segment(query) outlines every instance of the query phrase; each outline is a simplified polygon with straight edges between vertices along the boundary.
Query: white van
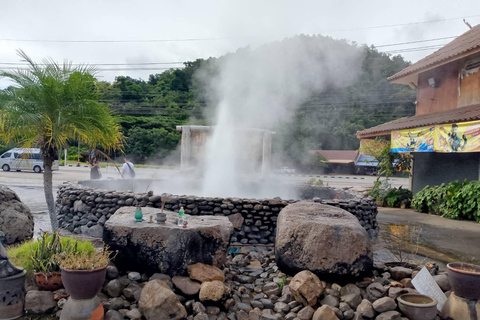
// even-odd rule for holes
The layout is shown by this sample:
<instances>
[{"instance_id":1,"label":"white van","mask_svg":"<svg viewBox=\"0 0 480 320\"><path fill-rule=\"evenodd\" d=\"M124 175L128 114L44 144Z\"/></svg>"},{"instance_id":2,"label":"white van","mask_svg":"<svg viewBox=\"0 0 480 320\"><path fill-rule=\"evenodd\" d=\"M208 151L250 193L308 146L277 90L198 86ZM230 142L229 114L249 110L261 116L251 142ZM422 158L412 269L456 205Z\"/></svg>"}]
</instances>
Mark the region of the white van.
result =
<instances>
[{"instance_id":1,"label":"white van","mask_svg":"<svg viewBox=\"0 0 480 320\"><path fill-rule=\"evenodd\" d=\"M32 170L37 173L41 173L44 168L43 160L41 158L41 153L39 148L14 148L0 155L0 167L5 171L15 170L17 171L28 170ZM59 170L59 161L55 160L52 166L52 170Z\"/></svg>"}]
</instances>

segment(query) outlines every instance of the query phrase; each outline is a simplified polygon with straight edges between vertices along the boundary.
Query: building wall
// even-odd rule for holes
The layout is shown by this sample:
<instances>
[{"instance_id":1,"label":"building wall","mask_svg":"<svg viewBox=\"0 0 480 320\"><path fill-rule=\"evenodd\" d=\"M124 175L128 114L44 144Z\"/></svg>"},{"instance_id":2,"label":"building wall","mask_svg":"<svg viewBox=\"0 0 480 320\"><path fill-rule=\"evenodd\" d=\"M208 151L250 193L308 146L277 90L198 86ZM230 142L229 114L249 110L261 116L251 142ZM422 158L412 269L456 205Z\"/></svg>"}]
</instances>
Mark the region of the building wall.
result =
<instances>
[{"instance_id":1,"label":"building wall","mask_svg":"<svg viewBox=\"0 0 480 320\"><path fill-rule=\"evenodd\" d=\"M479 179L480 153L415 153L414 158L412 184L412 191L414 194L421 190L427 185L431 186L438 185L442 183L448 183L455 180L463 181L465 178L469 181Z\"/></svg>"},{"instance_id":2,"label":"building wall","mask_svg":"<svg viewBox=\"0 0 480 320\"><path fill-rule=\"evenodd\" d=\"M463 79L460 80L460 89L458 101L458 107L470 106L471 105L480 104L480 73L479 69L477 69L463 75Z\"/></svg>"},{"instance_id":3,"label":"building wall","mask_svg":"<svg viewBox=\"0 0 480 320\"><path fill-rule=\"evenodd\" d=\"M452 62L441 67L418 74L418 87L417 102L416 115L420 115L444 111L457 108L458 98L458 90L459 80L458 78L459 66L458 62ZM430 78L434 78L436 86L433 88L429 85L428 80Z\"/></svg>"}]
</instances>

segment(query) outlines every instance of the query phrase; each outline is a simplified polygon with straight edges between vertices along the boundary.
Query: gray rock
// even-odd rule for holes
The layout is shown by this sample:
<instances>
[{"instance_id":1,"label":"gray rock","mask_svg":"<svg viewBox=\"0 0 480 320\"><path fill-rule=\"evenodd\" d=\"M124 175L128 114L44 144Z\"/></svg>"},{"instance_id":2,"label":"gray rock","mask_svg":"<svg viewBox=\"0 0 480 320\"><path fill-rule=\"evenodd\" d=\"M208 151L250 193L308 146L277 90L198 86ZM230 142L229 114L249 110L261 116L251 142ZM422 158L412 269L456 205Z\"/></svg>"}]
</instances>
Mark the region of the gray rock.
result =
<instances>
[{"instance_id":1,"label":"gray rock","mask_svg":"<svg viewBox=\"0 0 480 320\"><path fill-rule=\"evenodd\" d=\"M207 314L204 312L200 312L202 313L199 313L192 319L197 320L209 320L209 318Z\"/></svg>"},{"instance_id":2,"label":"gray rock","mask_svg":"<svg viewBox=\"0 0 480 320\"><path fill-rule=\"evenodd\" d=\"M54 299L54 292L46 291L30 290L32 291L28 291L25 297L25 309L27 313L36 314L50 314L56 311L57 307L57 303Z\"/></svg>"},{"instance_id":3,"label":"gray rock","mask_svg":"<svg viewBox=\"0 0 480 320\"><path fill-rule=\"evenodd\" d=\"M140 312L137 308L135 308L130 310L125 314L127 318L134 320L140 320L142 316Z\"/></svg>"},{"instance_id":4,"label":"gray rock","mask_svg":"<svg viewBox=\"0 0 480 320\"><path fill-rule=\"evenodd\" d=\"M186 295L195 295L199 292L201 285L200 283L193 281L188 277L174 277L173 276L172 281L177 288L183 293Z\"/></svg>"},{"instance_id":5,"label":"gray rock","mask_svg":"<svg viewBox=\"0 0 480 320\"><path fill-rule=\"evenodd\" d=\"M446 292L450 290L451 288L451 286L448 280L448 276L445 274L439 274L441 275L437 275L433 276L434 279L437 284L438 284L442 291Z\"/></svg>"},{"instance_id":6,"label":"gray rock","mask_svg":"<svg viewBox=\"0 0 480 320\"><path fill-rule=\"evenodd\" d=\"M373 302L378 299L384 296L386 296L385 295L387 291L382 284L378 283L379 282L374 282L367 287L365 297L371 302Z\"/></svg>"},{"instance_id":7,"label":"gray rock","mask_svg":"<svg viewBox=\"0 0 480 320\"><path fill-rule=\"evenodd\" d=\"M274 313L273 310L269 309L266 309L262 311L262 316L261 314L260 320L282 320L282 315L277 313Z\"/></svg>"},{"instance_id":8,"label":"gray rock","mask_svg":"<svg viewBox=\"0 0 480 320\"><path fill-rule=\"evenodd\" d=\"M297 315L298 319L303 320L308 320L312 319L313 315L315 311L311 306L306 306L299 311Z\"/></svg>"},{"instance_id":9,"label":"gray rock","mask_svg":"<svg viewBox=\"0 0 480 320\"><path fill-rule=\"evenodd\" d=\"M0 187L0 231L4 232L5 236L3 243L5 245L9 245L25 241L31 239L33 236L34 223L33 216L28 206L21 202L17 194L12 190L6 187Z\"/></svg>"},{"instance_id":10,"label":"gray rock","mask_svg":"<svg viewBox=\"0 0 480 320\"><path fill-rule=\"evenodd\" d=\"M356 311L361 314L364 318L373 319L375 315L375 311L370 301L366 299L363 299L361 303L357 306Z\"/></svg>"},{"instance_id":11,"label":"gray rock","mask_svg":"<svg viewBox=\"0 0 480 320\"><path fill-rule=\"evenodd\" d=\"M360 295L361 293L360 289L354 284L348 284L346 285L340 289L340 295L343 296L349 294L356 294Z\"/></svg>"},{"instance_id":12,"label":"gray rock","mask_svg":"<svg viewBox=\"0 0 480 320\"><path fill-rule=\"evenodd\" d=\"M379 315L374 319L377 320L401 320L401 316L399 312L395 311L388 311Z\"/></svg>"},{"instance_id":13,"label":"gray rock","mask_svg":"<svg viewBox=\"0 0 480 320\"><path fill-rule=\"evenodd\" d=\"M137 272L129 272L128 274L128 278L132 281L137 281L141 280L141 274Z\"/></svg>"},{"instance_id":14,"label":"gray rock","mask_svg":"<svg viewBox=\"0 0 480 320\"><path fill-rule=\"evenodd\" d=\"M375 301L372 305L376 312L380 313L388 311L395 310L397 306L395 302L392 298L388 297L384 297Z\"/></svg>"},{"instance_id":15,"label":"gray rock","mask_svg":"<svg viewBox=\"0 0 480 320\"><path fill-rule=\"evenodd\" d=\"M347 211L334 207L313 202L302 201L289 205L280 212L277 222L277 232L275 244L275 256L278 267L287 274L294 274L302 270L309 270L324 279L335 277L358 276L371 270L373 266L373 258L369 236L356 217Z\"/></svg>"},{"instance_id":16,"label":"gray rock","mask_svg":"<svg viewBox=\"0 0 480 320\"><path fill-rule=\"evenodd\" d=\"M177 297L165 283L161 280L152 280L146 284L142 291L139 303L139 308L140 310L147 320L162 319L180 320L187 317L187 312Z\"/></svg>"},{"instance_id":17,"label":"gray rock","mask_svg":"<svg viewBox=\"0 0 480 320\"><path fill-rule=\"evenodd\" d=\"M118 268L116 266L112 265L108 265L106 271L106 275L107 279L111 280L117 278L119 274Z\"/></svg>"},{"instance_id":18,"label":"gray rock","mask_svg":"<svg viewBox=\"0 0 480 320\"><path fill-rule=\"evenodd\" d=\"M410 278L412 275L413 270L408 268L398 266L390 269L390 273L393 279L396 280L401 280L405 278Z\"/></svg>"},{"instance_id":19,"label":"gray rock","mask_svg":"<svg viewBox=\"0 0 480 320\"><path fill-rule=\"evenodd\" d=\"M109 282L105 288L105 290L110 297L120 297L122 293L126 286L122 281L118 279L114 279Z\"/></svg>"},{"instance_id":20,"label":"gray rock","mask_svg":"<svg viewBox=\"0 0 480 320\"><path fill-rule=\"evenodd\" d=\"M105 224L105 233L104 242L114 250L119 249L119 253L116 258L117 263L122 265L131 270L135 270L140 265L147 271L166 273L171 276L182 276L187 269L187 265L199 262L220 267L222 266L226 259L226 253L233 227L227 217L208 216L208 220L201 216L195 216L185 215L188 224L188 228L180 228L176 227L177 214L167 210L167 221L163 224L151 224L147 222L137 223L132 223L135 207L122 207L113 214ZM141 209L145 215L156 214L158 209L146 207Z\"/></svg>"},{"instance_id":21,"label":"gray rock","mask_svg":"<svg viewBox=\"0 0 480 320\"><path fill-rule=\"evenodd\" d=\"M278 313L288 313L290 311L290 307L286 303L282 302L277 302L274 304L274 308L273 310Z\"/></svg>"},{"instance_id":22,"label":"gray rock","mask_svg":"<svg viewBox=\"0 0 480 320\"><path fill-rule=\"evenodd\" d=\"M338 298L335 297L331 295L327 295L325 298L320 301L321 305L327 305L333 307L337 307L339 306L339 302Z\"/></svg>"},{"instance_id":23,"label":"gray rock","mask_svg":"<svg viewBox=\"0 0 480 320\"><path fill-rule=\"evenodd\" d=\"M352 309L356 309L358 305L362 302L362 299L360 295L359 294L355 294L351 293L353 294L348 294L344 296L341 297L341 301L347 303Z\"/></svg>"},{"instance_id":24,"label":"gray rock","mask_svg":"<svg viewBox=\"0 0 480 320\"><path fill-rule=\"evenodd\" d=\"M84 230L82 226L82 233L86 236L96 238L102 238L103 236L104 227L98 224Z\"/></svg>"},{"instance_id":25,"label":"gray rock","mask_svg":"<svg viewBox=\"0 0 480 320\"><path fill-rule=\"evenodd\" d=\"M118 311L114 310L108 310L105 315L104 319L107 320L124 320L124 318Z\"/></svg>"}]
</instances>

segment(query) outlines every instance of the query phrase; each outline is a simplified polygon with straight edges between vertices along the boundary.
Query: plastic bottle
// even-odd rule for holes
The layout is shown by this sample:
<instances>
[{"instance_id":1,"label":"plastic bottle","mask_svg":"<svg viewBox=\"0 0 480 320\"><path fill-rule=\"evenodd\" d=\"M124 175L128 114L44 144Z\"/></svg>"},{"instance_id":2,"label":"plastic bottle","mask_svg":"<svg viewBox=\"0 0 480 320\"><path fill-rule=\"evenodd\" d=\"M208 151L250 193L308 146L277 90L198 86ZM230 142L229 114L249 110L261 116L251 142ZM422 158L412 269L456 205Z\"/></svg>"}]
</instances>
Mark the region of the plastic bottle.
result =
<instances>
[{"instance_id":1,"label":"plastic bottle","mask_svg":"<svg viewBox=\"0 0 480 320\"><path fill-rule=\"evenodd\" d=\"M179 211L178 223L177 224L179 227L183 227L184 221L184 209L182 206Z\"/></svg>"}]
</instances>

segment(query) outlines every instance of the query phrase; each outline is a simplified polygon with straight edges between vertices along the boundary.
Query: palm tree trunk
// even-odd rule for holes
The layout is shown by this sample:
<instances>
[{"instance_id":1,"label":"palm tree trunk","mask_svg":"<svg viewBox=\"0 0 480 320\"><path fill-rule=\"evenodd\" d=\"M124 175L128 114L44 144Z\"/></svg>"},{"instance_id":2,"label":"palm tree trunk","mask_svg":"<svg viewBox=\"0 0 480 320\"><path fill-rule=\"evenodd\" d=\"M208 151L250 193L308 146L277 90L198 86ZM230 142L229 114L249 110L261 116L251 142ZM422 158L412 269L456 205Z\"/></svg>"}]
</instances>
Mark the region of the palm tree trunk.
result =
<instances>
[{"instance_id":1,"label":"palm tree trunk","mask_svg":"<svg viewBox=\"0 0 480 320\"><path fill-rule=\"evenodd\" d=\"M44 171L43 175L44 187L44 191L47 205L50 219L53 232L57 232L59 228L58 223L53 193L52 172L52 167L53 159L44 159Z\"/></svg>"}]
</instances>

